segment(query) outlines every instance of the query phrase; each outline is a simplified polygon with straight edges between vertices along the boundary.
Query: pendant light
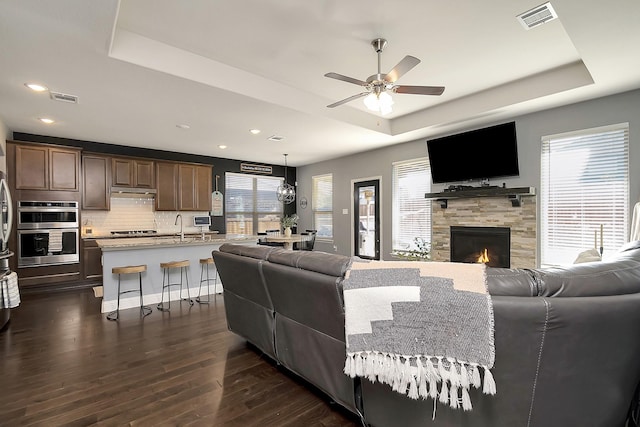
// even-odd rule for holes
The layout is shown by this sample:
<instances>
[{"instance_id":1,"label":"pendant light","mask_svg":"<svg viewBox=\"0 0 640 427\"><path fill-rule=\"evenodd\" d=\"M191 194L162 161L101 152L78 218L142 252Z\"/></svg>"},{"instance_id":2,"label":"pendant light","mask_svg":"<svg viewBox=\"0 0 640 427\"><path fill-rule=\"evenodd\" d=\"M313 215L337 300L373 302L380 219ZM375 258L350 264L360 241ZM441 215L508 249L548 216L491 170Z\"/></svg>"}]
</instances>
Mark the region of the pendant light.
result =
<instances>
[{"instance_id":1,"label":"pendant light","mask_svg":"<svg viewBox=\"0 0 640 427\"><path fill-rule=\"evenodd\" d=\"M277 196L278 200L284 202L282 203L288 204L292 203L295 199L295 190L293 186L287 183L287 155L289 154L284 154L285 160L285 177L284 181L277 189Z\"/></svg>"}]
</instances>

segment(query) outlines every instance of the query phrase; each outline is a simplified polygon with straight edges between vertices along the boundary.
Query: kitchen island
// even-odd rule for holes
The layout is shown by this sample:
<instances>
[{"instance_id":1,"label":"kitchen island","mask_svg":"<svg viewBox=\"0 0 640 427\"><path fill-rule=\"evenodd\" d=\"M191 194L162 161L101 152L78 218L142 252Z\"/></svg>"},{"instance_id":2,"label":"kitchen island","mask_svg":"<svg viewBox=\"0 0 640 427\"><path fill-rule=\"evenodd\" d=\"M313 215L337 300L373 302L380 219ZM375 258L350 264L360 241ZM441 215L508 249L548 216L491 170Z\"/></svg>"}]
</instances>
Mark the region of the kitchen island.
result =
<instances>
[{"instance_id":1,"label":"kitchen island","mask_svg":"<svg viewBox=\"0 0 640 427\"><path fill-rule=\"evenodd\" d=\"M204 238L187 236L182 240L179 235L169 236L97 239L96 242L102 251L103 287L103 298L101 311L104 313L116 310L118 277L111 272L113 267L147 264L147 271L142 274L144 304L155 309L155 305L161 301L162 291L162 276L161 262L189 260L190 264L188 277L190 297L195 300L200 284L200 259L211 257L212 252L225 243L256 245L257 236L239 235L208 235ZM137 293L120 296L120 309L139 307L139 297ZM137 289L138 283L137 275L124 275L121 280L121 290ZM180 300L179 286L171 286L169 300ZM211 288L212 292L218 293L222 291L221 283L218 277L216 289ZM171 273L171 282L174 283L179 280L179 272ZM186 295L186 288L183 288L183 295Z\"/></svg>"}]
</instances>

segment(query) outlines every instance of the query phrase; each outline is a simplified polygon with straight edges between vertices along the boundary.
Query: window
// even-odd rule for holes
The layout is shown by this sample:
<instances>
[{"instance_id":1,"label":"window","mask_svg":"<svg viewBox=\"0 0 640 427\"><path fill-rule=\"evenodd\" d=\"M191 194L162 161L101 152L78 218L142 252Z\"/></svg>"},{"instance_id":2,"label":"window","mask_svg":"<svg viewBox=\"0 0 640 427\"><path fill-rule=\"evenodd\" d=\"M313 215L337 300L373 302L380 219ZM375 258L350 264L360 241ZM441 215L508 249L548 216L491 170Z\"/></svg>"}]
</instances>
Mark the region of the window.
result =
<instances>
[{"instance_id":1,"label":"window","mask_svg":"<svg viewBox=\"0 0 640 427\"><path fill-rule=\"evenodd\" d=\"M425 193L431 192L430 169L428 158L422 158L393 163L393 209L392 250L416 250L414 239L418 237L430 242L431 234L431 201L425 198Z\"/></svg>"},{"instance_id":2,"label":"window","mask_svg":"<svg viewBox=\"0 0 640 427\"><path fill-rule=\"evenodd\" d=\"M542 138L541 181L541 265L571 264L581 251L595 247L600 248L600 230L603 229L604 257L615 251L626 242L628 218L629 152L628 123Z\"/></svg>"},{"instance_id":3,"label":"window","mask_svg":"<svg viewBox=\"0 0 640 427\"><path fill-rule=\"evenodd\" d=\"M333 189L332 174L326 174L312 177L312 201L313 221L314 227L317 231L316 238L325 238L329 239L333 237L332 223L333 219L332 201Z\"/></svg>"},{"instance_id":4,"label":"window","mask_svg":"<svg viewBox=\"0 0 640 427\"><path fill-rule=\"evenodd\" d=\"M226 234L244 234L251 235L271 229L280 229L280 219L283 214L283 203L277 200L277 187L283 183L283 178L257 176L245 174L225 173L225 182Z\"/></svg>"}]
</instances>

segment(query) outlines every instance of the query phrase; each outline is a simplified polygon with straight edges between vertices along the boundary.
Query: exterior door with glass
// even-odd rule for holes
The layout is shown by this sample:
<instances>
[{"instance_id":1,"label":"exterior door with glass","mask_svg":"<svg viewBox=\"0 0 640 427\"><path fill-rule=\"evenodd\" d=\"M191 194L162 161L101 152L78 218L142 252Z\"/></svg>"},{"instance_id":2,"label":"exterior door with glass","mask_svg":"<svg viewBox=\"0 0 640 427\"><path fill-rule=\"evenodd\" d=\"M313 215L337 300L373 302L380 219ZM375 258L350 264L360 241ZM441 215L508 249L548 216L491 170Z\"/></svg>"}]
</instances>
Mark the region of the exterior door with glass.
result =
<instances>
[{"instance_id":1,"label":"exterior door with glass","mask_svg":"<svg viewBox=\"0 0 640 427\"><path fill-rule=\"evenodd\" d=\"M378 201L379 197L379 180L369 180L355 183L353 192L354 202L353 210L354 214L354 255L365 259L380 260L380 220L379 205Z\"/></svg>"}]
</instances>

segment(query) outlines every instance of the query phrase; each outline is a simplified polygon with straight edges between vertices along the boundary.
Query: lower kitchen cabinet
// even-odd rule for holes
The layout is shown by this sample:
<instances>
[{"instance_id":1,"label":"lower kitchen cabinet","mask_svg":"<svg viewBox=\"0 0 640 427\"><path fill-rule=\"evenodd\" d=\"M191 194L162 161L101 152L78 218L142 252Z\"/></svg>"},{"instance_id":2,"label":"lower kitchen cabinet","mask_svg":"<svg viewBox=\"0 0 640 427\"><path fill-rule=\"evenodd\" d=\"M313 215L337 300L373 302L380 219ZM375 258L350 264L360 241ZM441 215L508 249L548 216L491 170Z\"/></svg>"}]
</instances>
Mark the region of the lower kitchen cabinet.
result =
<instances>
[{"instance_id":1,"label":"lower kitchen cabinet","mask_svg":"<svg viewBox=\"0 0 640 427\"><path fill-rule=\"evenodd\" d=\"M81 260L82 264L82 275L84 280L101 280L103 275L102 272L102 250L97 244L95 239L83 239L83 248Z\"/></svg>"}]
</instances>

